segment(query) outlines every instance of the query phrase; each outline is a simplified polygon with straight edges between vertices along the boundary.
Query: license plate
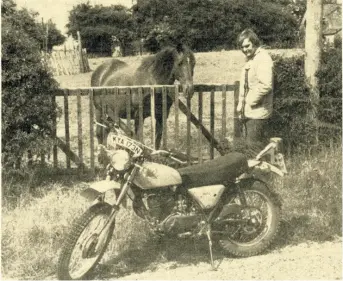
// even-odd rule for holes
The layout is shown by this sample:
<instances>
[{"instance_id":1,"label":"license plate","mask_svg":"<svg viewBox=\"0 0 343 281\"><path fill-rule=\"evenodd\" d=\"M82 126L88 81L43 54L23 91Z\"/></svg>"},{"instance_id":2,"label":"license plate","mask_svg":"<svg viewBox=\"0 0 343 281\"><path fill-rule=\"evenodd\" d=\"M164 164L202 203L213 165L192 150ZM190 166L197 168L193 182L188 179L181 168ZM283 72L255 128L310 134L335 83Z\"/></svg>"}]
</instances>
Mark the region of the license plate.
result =
<instances>
[{"instance_id":1,"label":"license plate","mask_svg":"<svg viewBox=\"0 0 343 281\"><path fill-rule=\"evenodd\" d=\"M132 140L131 139L124 136L114 135L110 138L112 138L113 143L122 147L126 148L132 152L136 155L140 155L141 154L143 150Z\"/></svg>"}]
</instances>

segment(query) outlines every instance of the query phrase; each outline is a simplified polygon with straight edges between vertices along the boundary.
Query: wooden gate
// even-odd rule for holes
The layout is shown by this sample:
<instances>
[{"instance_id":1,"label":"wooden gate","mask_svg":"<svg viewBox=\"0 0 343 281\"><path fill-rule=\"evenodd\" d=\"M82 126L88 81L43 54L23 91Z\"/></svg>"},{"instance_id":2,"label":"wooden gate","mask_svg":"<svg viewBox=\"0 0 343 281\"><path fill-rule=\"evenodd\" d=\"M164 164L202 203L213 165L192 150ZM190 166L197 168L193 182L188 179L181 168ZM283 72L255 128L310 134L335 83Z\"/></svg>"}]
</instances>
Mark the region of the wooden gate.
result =
<instances>
[{"instance_id":1,"label":"wooden gate","mask_svg":"<svg viewBox=\"0 0 343 281\"><path fill-rule=\"evenodd\" d=\"M224 140L238 135L237 117L234 109L237 105L239 88L239 81L232 85L194 85L194 94L192 98L183 98L179 86L145 86L123 87L104 87L61 89L56 95L55 101L62 109L62 117L56 121L55 132L56 141L53 151L53 167L62 167L94 170L96 165L95 156L96 139L95 132L93 97L99 95L112 95L114 104L118 95L125 95L129 102L133 93L138 93L140 102L138 112L139 122L143 122L143 94L150 94L151 104L151 112L155 112L154 101L156 93L162 93L162 108L163 124L162 149L173 148L186 154L188 159L197 158L200 163L207 159L211 159L223 152L221 144ZM155 144L155 118L147 118L136 138L152 148ZM127 102L127 118L124 122L129 130L133 129L132 117L130 113L130 103ZM166 104L168 94L174 101L168 119ZM63 152L62 157L58 153L58 148Z\"/></svg>"}]
</instances>

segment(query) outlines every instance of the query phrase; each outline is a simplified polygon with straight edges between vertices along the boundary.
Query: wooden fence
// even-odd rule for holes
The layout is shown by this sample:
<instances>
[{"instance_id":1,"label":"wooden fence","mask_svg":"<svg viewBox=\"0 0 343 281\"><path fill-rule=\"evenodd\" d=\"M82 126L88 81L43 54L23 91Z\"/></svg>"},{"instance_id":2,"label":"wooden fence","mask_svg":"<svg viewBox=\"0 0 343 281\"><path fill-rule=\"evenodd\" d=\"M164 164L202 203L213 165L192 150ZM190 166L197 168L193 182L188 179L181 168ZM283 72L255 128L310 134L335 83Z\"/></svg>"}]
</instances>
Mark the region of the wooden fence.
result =
<instances>
[{"instance_id":1,"label":"wooden fence","mask_svg":"<svg viewBox=\"0 0 343 281\"><path fill-rule=\"evenodd\" d=\"M86 49L82 49L82 53L77 49L73 49L69 50L63 50L53 51L47 55L47 63L49 68L55 76L64 75L72 75L86 72L90 71L89 63L88 61Z\"/></svg>"},{"instance_id":2,"label":"wooden fence","mask_svg":"<svg viewBox=\"0 0 343 281\"><path fill-rule=\"evenodd\" d=\"M124 122L129 130L133 128L130 110L131 94L138 94L139 98L138 114L140 123L143 122L143 95L149 94L151 101L151 112L155 112L154 105L154 99L157 94L162 94L162 112L164 128L162 139L162 148L168 148L173 147L179 150L185 150L188 159L197 158L201 163L205 159L210 159L221 153L221 141L238 135L238 128L234 109L237 105L239 88L239 81L232 85L194 85L194 94L192 98L183 98L179 86L147 86L125 87L101 87L70 89L61 89L56 95L55 101L63 108L63 113L60 119L55 122L55 137L56 141L53 150L53 167L60 167L64 166L68 169L75 167L82 170L87 169L94 171L96 165L95 154L95 131L93 98L98 95L112 95L114 105L117 95L125 95L127 99L127 118ZM143 129L138 132L137 139L152 147L155 143L155 121L153 117L150 121L145 121ZM168 118L166 104L168 94L173 99L174 103ZM58 148L63 152L62 157L58 153Z\"/></svg>"}]
</instances>

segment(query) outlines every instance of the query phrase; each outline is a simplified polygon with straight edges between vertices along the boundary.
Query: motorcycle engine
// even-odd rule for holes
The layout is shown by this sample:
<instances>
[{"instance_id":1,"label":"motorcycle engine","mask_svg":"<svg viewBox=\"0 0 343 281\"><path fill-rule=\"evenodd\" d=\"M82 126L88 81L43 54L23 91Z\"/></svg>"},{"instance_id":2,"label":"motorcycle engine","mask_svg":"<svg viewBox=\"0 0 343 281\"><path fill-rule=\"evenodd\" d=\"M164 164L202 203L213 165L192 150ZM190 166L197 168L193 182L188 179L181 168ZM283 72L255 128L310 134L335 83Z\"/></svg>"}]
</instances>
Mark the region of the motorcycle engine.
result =
<instances>
[{"instance_id":1,"label":"motorcycle engine","mask_svg":"<svg viewBox=\"0 0 343 281\"><path fill-rule=\"evenodd\" d=\"M170 189L163 189L165 190L161 190L149 192L145 193L142 199L143 202L145 206L149 213L149 215L160 222L172 212L175 206L174 192Z\"/></svg>"},{"instance_id":2,"label":"motorcycle engine","mask_svg":"<svg viewBox=\"0 0 343 281\"><path fill-rule=\"evenodd\" d=\"M181 234L190 231L198 226L201 220L201 217L189 199L180 194L176 195L172 189L165 189L163 190L153 191L145 193L142 200L150 216L154 221L154 223L159 231L170 234Z\"/></svg>"}]
</instances>

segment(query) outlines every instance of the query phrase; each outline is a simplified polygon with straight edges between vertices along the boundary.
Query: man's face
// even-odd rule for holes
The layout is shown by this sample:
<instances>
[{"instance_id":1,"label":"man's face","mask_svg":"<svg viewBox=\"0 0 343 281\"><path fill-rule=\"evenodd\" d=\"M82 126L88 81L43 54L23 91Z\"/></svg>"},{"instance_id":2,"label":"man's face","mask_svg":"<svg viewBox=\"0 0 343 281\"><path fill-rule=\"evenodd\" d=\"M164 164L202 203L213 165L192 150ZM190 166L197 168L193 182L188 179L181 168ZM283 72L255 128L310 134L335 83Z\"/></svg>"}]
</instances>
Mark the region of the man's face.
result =
<instances>
[{"instance_id":1,"label":"man's face","mask_svg":"<svg viewBox=\"0 0 343 281\"><path fill-rule=\"evenodd\" d=\"M254 46L250 40L246 38L242 43L242 44L241 48L243 53L245 54L247 58L250 58L254 56L252 55L254 55L257 48L257 47Z\"/></svg>"}]
</instances>

